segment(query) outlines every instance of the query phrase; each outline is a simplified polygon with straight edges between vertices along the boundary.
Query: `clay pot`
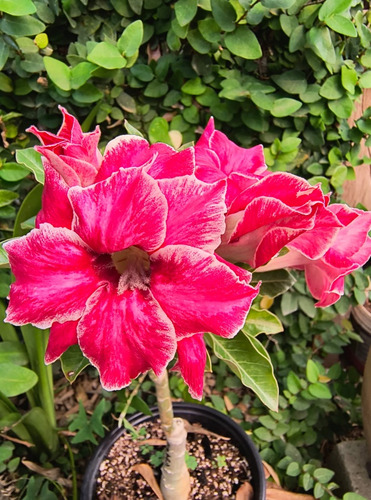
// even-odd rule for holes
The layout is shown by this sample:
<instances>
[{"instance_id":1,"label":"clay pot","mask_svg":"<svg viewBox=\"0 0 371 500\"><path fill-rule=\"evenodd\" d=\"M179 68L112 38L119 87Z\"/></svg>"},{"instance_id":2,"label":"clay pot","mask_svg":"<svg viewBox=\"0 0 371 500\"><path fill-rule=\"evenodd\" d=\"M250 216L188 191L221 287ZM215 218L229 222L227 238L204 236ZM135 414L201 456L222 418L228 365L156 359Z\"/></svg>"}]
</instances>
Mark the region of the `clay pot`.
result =
<instances>
[{"instance_id":1,"label":"clay pot","mask_svg":"<svg viewBox=\"0 0 371 500\"><path fill-rule=\"evenodd\" d=\"M230 438L232 443L240 450L241 456L244 456L247 460L251 469L252 477L251 483L254 490L254 495L253 500L265 500L265 477L262 462L255 446L251 439L242 428L229 417L211 408L192 403L173 403L174 416L186 419L191 423L199 423L206 429L226 437ZM126 430L123 426L114 430L104 438L98 447L87 467L84 478L80 494L80 500L93 500L95 496L96 481L99 471L99 467L101 463L106 457L114 443ZM141 414L135 414L128 419L133 426L157 419L159 415L157 407L152 410L153 416L148 416Z\"/></svg>"}]
</instances>

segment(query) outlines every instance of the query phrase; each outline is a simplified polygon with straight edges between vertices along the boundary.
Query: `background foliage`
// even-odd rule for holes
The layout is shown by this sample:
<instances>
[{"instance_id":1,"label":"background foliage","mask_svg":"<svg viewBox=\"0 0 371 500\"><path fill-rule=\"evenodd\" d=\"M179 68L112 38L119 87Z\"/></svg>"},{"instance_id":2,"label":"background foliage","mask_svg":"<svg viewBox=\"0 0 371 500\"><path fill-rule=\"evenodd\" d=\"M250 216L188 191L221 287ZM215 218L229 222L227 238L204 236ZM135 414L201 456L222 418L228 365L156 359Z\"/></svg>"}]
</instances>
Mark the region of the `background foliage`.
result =
<instances>
[{"instance_id":1,"label":"background foliage","mask_svg":"<svg viewBox=\"0 0 371 500\"><path fill-rule=\"evenodd\" d=\"M291 171L321 185L340 199L344 180L354 178L354 167L367 160L359 158L359 146L363 137L370 146L371 123L369 110L351 126L347 122L363 89L371 87L370 12L362 0L17 0L0 0L0 239L25 234L33 225L33 218L40 207L42 187L34 182L44 180L39 155L31 148L36 141L24 131L31 123L49 130L58 129L61 117L56 105L61 104L78 117L86 132L98 123L102 130L102 145L119 134L139 130L152 142L161 141L179 147L197 139L212 114L219 129L245 148L263 142L267 164L273 170ZM349 324L334 324L334 315L345 312L352 303L365 301L366 278L360 274L347 279L347 296L324 312L316 311L303 281L298 280L292 290L274 301L273 308L286 328L283 335L272 317L267 323L275 335L264 343L271 354L281 394L279 414L268 411L259 401L239 392L241 384L224 363L216 360L216 382L229 380L227 395L235 407L229 412L237 419L245 418L238 405L250 405L255 416L246 426L260 447L263 457L277 469L287 487L314 492L316 498L330 498L333 490L332 474L319 463L321 443L346 433L348 427L359 423L359 380L355 373L342 370L339 364L326 369L323 360L327 354L339 354L354 336ZM52 370L41 368L45 338L38 338L36 350L28 339L38 333L27 327L19 331L9 325L0 329L0 387L10 387L5 378L16 365L17 380L9 394L0 393L0 429L34 445L33 458L45 465L58 464L65 475L72 475L73 498L77 498L77 483L74 458L91 455L91 444L102 435L110 404L99 404L89 419L83 407L68 426L76 434L70 442L80 449L72 451L66 439L69 461L60 456L51 399ZM56 498L56 492L66 498L67 493L56 483L36 475L28 478L20 485L21 498ZM119 391L115 405L116 412L147 409L144 399L152 405L150 383L146 381L132 401L127 391ZM19 454L11 442L0 447L0 472L19 473ZM251 318L239 339L254 354L254 337L262 332ZM11 279L8 270L0 269L0 299L6 299ZM183 383L173 376L172 388L178 397L188 398ZM226 412L225 401L213 393L206 402ZM207 340L222 360L224 346L211 337ZM13 406L12 397L24 395L21 408ZM228 363L233 372L235 363L230 359ZM248 365L241 378L249 375ZM40 432L40 418L44 423Z\"/></svg>"}]
</instances>

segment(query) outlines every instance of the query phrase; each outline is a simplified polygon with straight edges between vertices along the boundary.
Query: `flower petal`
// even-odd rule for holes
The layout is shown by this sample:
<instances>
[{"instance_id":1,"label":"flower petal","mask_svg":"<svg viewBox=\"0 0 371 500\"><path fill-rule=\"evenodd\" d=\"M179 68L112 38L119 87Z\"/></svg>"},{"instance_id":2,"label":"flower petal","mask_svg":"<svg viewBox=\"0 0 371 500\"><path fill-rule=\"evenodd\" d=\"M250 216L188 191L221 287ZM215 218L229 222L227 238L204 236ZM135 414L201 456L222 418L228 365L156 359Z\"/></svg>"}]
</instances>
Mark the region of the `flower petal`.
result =
<instances>
[{"instance_id":1,"label":"flower petal","mask_svg":"<svg viewBox=\"0 0 371 500\"><path fill-rule=\"evenodd\" d=\"M112 253L136 245L146 251L151 251L159 247L163 241L166 233L167 204L165 197L161 192L156 181L140 169L121 169L106 180L86 188L74 187L69 190L69 196L75 215L73 223L73 228L90 247L99 253Z\"/></svg>"},{"instance_id":2,"label":"flower petal","mask_svg":"<svg viewBox=\"0 0 371 500\"><path fill-rule=\"evenodd\" d=\"M176 344L174 327L149 290L127 290L119 296L113 287L106 286L99 289L89 300L83 316L78 326L78 339L82 352L99 371L102 385L106 390L117 390L128 385L139 374L151 369L159 376L175 354Z\"/></svg>"},{"instance_id":3,"label":"flower petal","mask_svg":"<svg viewBox=\"0 0 371 500\"><path fill-rule=\"evenodd\" d=\"M67 195L69 187L68 186L58 172L50 166L49 162L44 157L43 163L45 174L45 182L42 197L42 208L36 218L36 227L39 227L43 223L49 223L55 227L65 227L69 229L71 228L73 214L71 205Z\"/></svg>"},{"instance_id":4,"label":"flower petal","mask_svg":"<svg viewBox=\"0 0 371 500\"><path fill-rule=\"evenodd\" d=\"M138 136L130 135L123 135L117 137L109 142L106 147L100 169L96 179L97 182L106 179L121 168L128 168L141 166L147 162L146 158L141 162L136 161L137 157L145 151L149 151L149 143L144 139Z\"/></svg>"},{"instance_id":5,"label":"flower petal","mask_svg":"<svg viewBox=\"0 0 371 500\"><path fill-rule=\"evenodd\" d=\"M241 281L231 268L219 261L216 257L201 250L183 245L173 245L161 249L151 255L151 289L154 296L173 323L180 338L198 333L210 332L226 337L233 337L243 325L251 304L258 293L258 288L251 287L245 280Z\"/></svg>"},{"instance_id":6,"label":"flower petal","mask_svg":"<svg viewBox=\"0 0 371 500\"><path fill-rule=\"evenodd\" d=\"M163 245L184 244L213 252L221 242L221 236L225 229L225 216L226 209L224 198L226 186L224 180L214 184L207 184L199 180L194 175L169 179L159 180L159 186L168 201L168 213L166 235Z\"/></svg>"},{"instance_id":7,"label":"flower petal","mask_svg":"<svg viewBox=\"0 0 371 500\"><path fill-rule=\"evenodd\" d=\"M16 282L12 284L10 292L10 303L8 308L6 321L18 325L30 323L41 328L46 328L56 321L61 323L79 318L84 310L87 298L103 283L95 269L95 256L80 238L73 232L65 228L55 228L48 224L42 224L39 229L32 230L28 235L8 242L4 246L8 254L12 270L16 278Z\"/></svg>"},{"instance_id":8,"label":"flower petal","mask_svg":"<svg viewBox=\"0 0 371 500\"><path fill-rule=\"evenodd\" d=\"M45 363L48 364L52 363L58 359L69 347L78 343L77 338L77 328L78 320L76 321L68 321L62 324L57 322L53 323L51 327L50 332L49 339L45 355Z\"/></svg>"},{"instance_id":9,"label":"flower petal","mask_svg":"<svg viewBox=\"0 0 371 500\"><path fill-rule=\"evenodd\" d=\"M204 374L206 362L206 350L205 343L203 339L203 334L197 334L178 341L177 346L178 361L172 370L179 370L184 380L189 387L189 392L194 399L202 400L204 380Z\"/></svg>"},{"instance_id":10,"label":"flower petal","mask_svg":"<svg viewBox=\"0 0 371 500\"><path fill-rule=\"evenodd\" d=\"M181 151L177 151L166 144L158 143L151 146L147 155L147 161L149 161L152 155L156 155L154 162L149 162L149 166L145 168L145 169L149 175L156 179L160 179L173 178L179 176L190 175L194 173L195 169L195 159L194 148L190 147Z\"/></svg>"}]
</instances>

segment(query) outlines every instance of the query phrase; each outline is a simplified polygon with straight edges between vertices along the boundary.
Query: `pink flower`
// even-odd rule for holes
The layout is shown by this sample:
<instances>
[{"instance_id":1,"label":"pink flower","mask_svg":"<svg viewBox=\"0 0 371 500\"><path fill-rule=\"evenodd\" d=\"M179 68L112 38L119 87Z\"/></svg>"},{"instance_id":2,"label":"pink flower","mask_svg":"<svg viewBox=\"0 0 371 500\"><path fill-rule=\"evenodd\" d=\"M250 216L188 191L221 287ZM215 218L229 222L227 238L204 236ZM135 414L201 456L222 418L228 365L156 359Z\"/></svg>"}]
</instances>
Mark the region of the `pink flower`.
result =
<instances>
[{"instance_id":1,"label":"pink flower","mask_svg":"<svg viewBox=\"0 0 371 500\"><path fill-rule=\"evenodd\" d=\"M213 118L210 118L209 122L195 147L196 161L196 176L200 179L206 182L214 182L221 179L227 179L227 188L226 201L228 209L235 198L239 193L259 180L269 174L265 163L262 145L258 145L248 149L240 147L228 139L226 135L219 131L215 130Z\"/></svg>"},{"instance_id":2,"label":"pink flower","mask_svg":"<svg viewBox=\"0 0 371 500\"><path fill-rule=\"evenodd\" d=\"M371 256L371 240L368 236L371 226L371 212L367 212L339 204L332 204L321 215L313 229L299 236L288 245L289 253L274 259L258 271L266 271L288 267L304 270L307 283L311 293L318 301L315 306L322 307L329 306L337 301L344 294L344 277L365 264ZM331 220L334 229L329 231Z\"/></svg>"},{"instance_id":3,"label":"pink flower","mask_svg":"<svg viewBox=\"0 0 371 500\"><path fill-rule=\"evenodd\" d=\"M216 250L220 256L232 262L244 262L255 268L261 266L266 263L291 241L301 234L313 228L318 210L327 204L327 200L323 194L319 186L312 187L308 182L291 174L277 172L265 177L241 192L234 200L230 207L226 220L227 229L222 239L222 245Z\"/></svg>"},{"instance_id":4,"label":"pink flower","mask_svg":"<svg viewBox=\"0 0 371 500\"><path fill-rule=\"evenodd\" d=\"M86 187L105 179L121 168L141 167L154 178L170 178L178 176L193 174L195 169L194 152L193 147L179 152L167 145L159 143L151 146L145 139L136 136L128 135L119 136L108 143L103 158L97 146L101 135L98 125L94 132L88 133L83 133L77 120L60 106L63 117L63 123L57 134L41 131L33 126L27 130L37 136L44 145L35 147L43 156L43 164L45 172L45 182L43 194L43 207L37 218L37 226L44 222L50 223L54 226L71 228L72 220L72 210L67 196L68 188L75 186Z\"/></svg>"},{"instance_id":5,"label":"pink flower","mask_svg":"<svg viewBox=\"0 0 371 500\"><path fill-rule=\"evenodd\" d=\"M155 180L141 168L121 168L104 180L86 188L76 186L69 189L68 196L73 215L72 230L44 223L24 237L9 242L5 245L16 280L11 289L6 321L18 325L31 323L41 328L51 327L45 362L53 362L71 345L78 343L83 353L99 371L103 387L112 390L126 386L140 373L152 369L159 375L174 356L178 343L179 363L193 394L200 398L202 394L201 367L192 378L184 366L185 353L183 348L189 338L195 337L191 343L199 343L200 335L206 331L225 337L233 337L243 325L250 306L259 289L249 286L251 274L243 270L234 271L234 267L213 255L224 231L225 181L207 185L193 175L168 179Z\"/></svg>"}]
</instances>

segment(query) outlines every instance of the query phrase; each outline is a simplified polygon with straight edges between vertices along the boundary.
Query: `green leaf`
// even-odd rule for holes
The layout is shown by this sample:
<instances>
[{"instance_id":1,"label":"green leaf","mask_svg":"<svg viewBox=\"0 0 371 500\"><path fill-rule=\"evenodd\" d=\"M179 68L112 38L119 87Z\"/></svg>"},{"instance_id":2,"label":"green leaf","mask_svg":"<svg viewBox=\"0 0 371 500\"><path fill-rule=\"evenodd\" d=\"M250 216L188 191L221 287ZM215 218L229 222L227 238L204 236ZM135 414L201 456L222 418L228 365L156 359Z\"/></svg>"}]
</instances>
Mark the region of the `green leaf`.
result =
<instances>
[{"instance_id":1,"label":"green leaf","mask_svg":"<svg viewBox=\"0 0 371 500\"><path fill-rule=\"evenodd\" d=\"M23 165L34 174L36 179L40 184L44 184L44 172L41 158L41 154L33 148L28 148L24 149L20 149L16 150L16 158L17 162Z\"/></svg>"},{"instance_id":2,"label":"green leaf","mask_svg":"<svg viewBox=\"0 0 371 500\"><path fill-rule=\"evenodd\" d=\"M327 18L333 15L343 12L349 8L352 4L352 0L326 0L322 5L318 13L318 17L320 21L324 21Z\"/></svg>"},{"instance_id":3,"label":"green leaf","mask_svg":"<svg viewBox=\"0 0 371 500\"><path fill-rule=\"evenodd\" d=\"M307 79L304 73L300 71L296 70L290 70L278 75L272 75L272 80L280 87L286 92L292 94L299 94L305 92L307 87Z\"/></svg>"},{"instance_id":4,"label":"green leaf","mask_svg":"<svg viewBox=\"0 0 371 500\"><path fill-rule=\"evenodd\" d=\"M202 82L202 80L198 77L189 80L181 87L181 91L187 94L194 95L200 95L204 93L206 89L206 87Z\"/></svg>"},{"instance_id":5,"label":"green leaf","mask_svg":"<svg viewBox=\"0 0 371 500\"><path fill-rule=\"evenodd\" d=\"M313 477L318 481L323 484L325 484L329 482L334 476L335 472L329 469L325 468L317 468L313 473Z\"/></svg>"},{"instance_id":6,"label":"green leaf","mask_svg":"<svg viewBox=\"0 0 371 500\"><path fill-rule=\"evenodd\" d=\"M306 369L306 376L308 381L312 383L314 383L318 382L319 376L320 374L319 369L317 365L313 360L309 359L307 362Z\"/></svg>"},{"instance_id":7,"label":"green leaf","mask_svg":"<svg viewBox=\"0 0 371 500\"><path fill-rule=\"evenodd\" d=\"M187 36L187 39L193 49L201 54L208 54L212 47L210 43L204 39L198 29L192 29L194 30L190 30Z\"/></svg>"},{"instance_id":8,"label":"green leaf","mask_svg":"<svg viewBox=\"0 0 371 500\"><path fill-rule=\"evenodd\" d=\"M329 102L328 105L332 112L339 118L345 119L349 118L352 114L354 108L354 104L353 102L347 94L340 99L332 101Z\"/></svg>"},{"instance_id":9,"label":"green leaf","mask_svg":"<svg viewBox=\"0 0 371 500\"><path fill-rule=\"evenodd\" d=\"M300 101L289 98L280 98L275 101L271 110L271 114L276 117L281 117L288 116L294 113L302 107L302 103Z\"/></svg>"},{"instance_id":10,"label":"green leaf","mask_svg":"<svg viewBox=\"0 0 371 500\"><path fill-rule=\"evenodd\" d=\"M224 360L236 375L240 378L242 383L253 390L265 405L276 412L278 405L278 386L273 373L273 368L268 354L262 345L253 337L248 336L241 332L232 339L227 339L210 334L205 335L207 341L213 349L216 356L220 359Z\"/></svg>"},{"instance_id":11,"label":"green leaf","mask_svg":"<svg viewBox=\"0 0 371 500\"><path fill-rule=\"evenodd\" d=\"M316 382L316 383L311 384L308 386L308 390L311 395L316 398L321 399L332 399L332 395L330 389L324 384L320 382Z\"/></svg>"},{"instance_id":12,"label":"green leaf","mask_svg":"<svg viewBox=\"0 0 371 500\"><path fill-rule=\"evenodd\" d=\"M149 82L153 80L154 76L153 72L150 66L143 64L137 64L131 68L130 71L135 77L136 78L144 82Z\"/></svg>"},{"instance_id":13,"label":"green leaf","mask_svg":"<svg viewBox=\"0 0 371 500\"><path fill-rule=\"evenodd\" d=\"M143 137L143 134L137 129L133 126L126 120L124 122L124 126L128 134L135 135L141 137Z\"/></svg>"},{"instance_id":14,"label":"green leaf","mask_svg":"<svg viewBox=\"0 0 371 500\"><path fill-rule=\"evenodd\" d=\"M298 309L298 298L296 294L294 293L287 292L282 295L281 304L281 310L283 315L286 316L290 315Z\"/></svg>"},{"instance_id":15,"label":"green leaf","mask_svg":"<svg viewBox=\"0 0 371 500\"><path fill-rule=\"evenodd\" d=\"M5 163L0 166L0 178L8 182L16 182L24 178L29 174L29 170L16 163L10 163Z\"/></svg>"},{"instance_id":16,"label":"green leaf","mask_svg":"<svg viewBox=\"0 0 371 500\"><path fill-rule=\"evenodd\" d=\"M24 345L19 342L9 341L0 342L0 364L5 363L9 363L17 365L27 365L28 359L27 353Z\"/></svg>"},{"instance_id":17,"label":"green leaf","mask_svg":"<svg viewBox=\"0 0 371 500\"><path fill-rule=\"evenodd\" d=\"M357 83L358 79L356 70L353 68L348 68L347 66L343 65L341 68L341 81L342 85L349 93L354 94L355 90L355 86Z\"/></svg>"},{"instance_id":18,"label":"green leaf","mask_svg":"<svg viewBox=\"0 0 371 500\"><path fill-rule=\"evenodd\" d=\"M231 4L228 0L211 0L211 7L213 16L218 25L225 31L228 32L235 30L236 12Z\"/></svg>"},{"instance_id":19,"label":"green leaf","mask_svg":"<svg viewBox=\"0 0 371 500\"><path fill-rule=\"evenodd\" d=\"M197 0L178 0L174 5L175 12L176 18L180 26L185 26L189 24L195 16L198 8L198 4Z\"/></svg>"},{"instance_id":20,"label":"green leaf","mask_svg":"<svg viewBox=\"0 0 371 500\"><path fill-rule=\"evenodd\" d=\"M94 46L93 50L89 53L87 57L88 61L106 69L120 69L126 66L126 59L122 57L120 52L117 47L107 42L101 42Z\"/></svg>"},{"instance_id":21,"label":"green leaf","mask_svg":"<svg viewBox=\"0 0 371 500\"><path fill-rule=\"evenodd\" d=\"M33 36L45 31L46 27L44 23L29 15L23 16L19 16L15 17L5 14L0 21L0 30L9 35L17 37L28 36Z\"/></svg>"},{"instance_id":22,"label":"green leaf","mask_svg":"<svg viewBox=\"0 0 371 500\"><path fill-rule=\"evenodd\" d=\"M300 25L295 28L291 34L289 44L289 49L290 53L292 53L298 50L302 50L305 45L306 37L305 39L306 30L305 32L305 27L302 25Z\"/></svg>"},{"instance_id":23,"label":"green leaf","mask_svg":"<svg viewBox=\"0 0 371 500\"><path fill-rule=\"evenodd\" d=\"M45 56L43 59L46 71L49 77L55 85L63 90L67 91L71 90L71 71L69 67L63 62L58 60L51 57Z\"/></svg>"},{"instance_id":24,"label":"green leaf","mask_svg":"<svg viewBox=\"0 0 371 500\"><path fill-rule=\"evenodd\" d=\"M326 27L313 27L308 31L306 36L309 47L319 58L328 63L333 64L336 62L336 56L329 29Z\"/></svg>"},{"instance_id":25,"label":"green leaf","mask_svg":"<svg viewBox=\"0 0 371 500\"><path fill-rule=\"evenodd\" d=\"M2 207L6 206L10 204L16 199L19 197L18 193L12 191L4 190L0 189L0 207Z\"/></svg>"},{"instance_id":26,"label":"green leaf","mask_svg":"<svg viewBox=\"0 0 371 500\"><path fill-rule=\"evenodd\" d=\"M15 329L12 325L8 323L4 323L4 321L6 314L6 310L4 305L2 301L0 301L0 337L3 341L8 342L6 341L13 342L18 342L18 336Z\"/></svg>"},{"instance_id":27,"label":"green leaf","mask_svg":"<svg viewBox=\"0 0 371 500\"><path fill-rule=\"evenodd\" d=\"M135 55L139 48L143 40L143 24L141 20L136 20L127 26L121 36L117 42L117 47L121 54L127 57L131 57Z\"/></svg>"},{"instance_id":28,"label":"green leaf","mask_svg":"<svg viewBox=\"0 0 371 500\"><path fill-rule=\"evenodd\" d=\"M362 496L356 493L350 492L346 493L345 494L343 497L343 500L365 500L365 497Z\"/></svg>"},{"instance_id":29,"label":"green leaf","mask_svg":"<svg viewBox=\"0 0 371 500\"><path fill-rule=\"evenodd\" d=\"M360 77L359 84L361 88L371 88L371 70L364 72Z\"/></svg>"},{"instance_id":30,"label":"green leaf","mask_svg":"<svg viewBox=\"0 0 371 500\"><path fill-rule=\"evenodd\" d=\"M83 405L81 401L79 401L79 413L69 426L69 430L74 431L78 431L71 441L74 445L85 441L90 441L94 444L97 444L94 434L96 434L103 438L104 432L104 428L102 423L102 419L107 407L106 405L107 401L103 398L95 409L93 414L89 421L88 419Z\"/></svg>"},{"instance_id":31,"label":"green leaf","mask_svg":"<svg viewBox=\"0 0 371 500\"><path fill-rule=\"evenodd\" d=\"M347 178L347 174L348 168L344 165L338 165L333 172L332 176L331 177L331 184L336 188L337 188L341 187Z\"/></svg>"},{"instance_id":32,"label":"green leaf","mask_svg":"<svg viewBox=\"0 0 371 500\"><path fill-rule=\"evenodd\" d=\"M246 26L238 26L232 33L228 33L225 37L225 44L228 49L232 54L236 55L245 59L259 59L262 55L262 51L259 43L254 33Z\"/></svg>"},{"instance_id":33,"label":"green leaf","mask_svg":"<svg viewBox=\"0 0 371 500\"><path fill-rule=\"evenodd\" d=\"M34 4L31 0L16 0L18 1L10 0L0 0L0 11L15 16L22 16L35 13L36 12L36 8Z\"/></svg>"},{"instance_id":34,"label":"green leaf","mask_svg":"<svg viewBox=\"0 0 371 500\"><path fill-rule=\"evenodd\" d=\"M277 316L271 312L267 310L261 310L253 306L250 310L248 315L244 326L242 330L248 334L254 336L264 333L268 335L271 334L275 334L283 331L283 327L281 322Z\"/></svg>"},{"instance_id":35,"label":"green leaf","mask_svg":"<svg viewBox=\"0 0 371 500\"><path fill-rule=\"evenodd\" d=\"M0 73L0 89L2 92L11 93L13 90L13 83L10 77L3 73Z\"/></svg>"},{"instance_id":36,"label":"green leaf","mask_svg":"<svg viewBox=\"0 0 371 500\"><path fill-rule=\"evenodd\" d=\"M28 231L21 228L22 223L34 216L38 213L41 208L41 198L43 189L42 185L38 184L30 191L24 199L22 204L19 210L15 221L14 226L13 236L16 237L25 235Z\"/></svg>"},{"instance_id":37,"label":"green leaf","mask_svg":"<svg viewBox=\"0 0 371 500\"><path fill-rule=\"evenodd\" d=\"M294 4L296 0L261 0L262 5L268 9L288 9Z\"/></svg>"},{"instance_id":38,"label":"green leaf","mask_svg":"<svg viewBox=\"0 0 371 500\"><path fill-rule=\"evenodd\" d=\"M25 426L32 437L32 441L39 447L43 448L50 453L54 453L59 445L58 436L55 428L52 427L46 413L42 407L34 407L27 413L22 422Z\"/></svg>"},{"instance_id":39,"label":"green leaf","mask_svg":"<svg viewBox=\"0 0 371 500\"><path fill-rule=\"evenodd\" d=\"M294 395L298 393L302 390L302 386L299 378L294 372L290 371L287 377L287 387L290 392Z\"/></svg>"},{"instance_id":40,"label":"green leaf","mask_svg":"<svg viewBox=\"0 0 371 500\"><path fill-rule=\"evenodd\" d=\"M169 134L169 127L168 123L164 118L160 117L156 117L151 123L148 131L149 141L153 144L157 142L162 142L171 145L171 140Z\"/></svg>"},{"instance_id":41,"label":"green leaf","mask_svg":"<svg viewBox=\"0 0 371 500\"><path fill-rule=\"evenodd\" d=\"M10 363L0 363L0 386L3 393L6 397L14 397L26 392L36 385L38 381L36 373L29 369L21 366Z\"/></svg>"},{"instance_id":42,"label":"green leaf","mask_svg":"<svg viewBox=\"0 0 371 500\"><path fill-rule=\"evenodd\" d=\"M10 51L9 45L8 45L4 43L0 44L0 70L2 70L6 63L8 59Z\"/></svg>"},{"instance_id":43,"label":"green leaf","mask_svg":"<svg viewBox=\"0 0 371 500\"><path fill-rule=\"evenodd\" d=\"M341 15L335 15L325 19L325 22L329 28L338 33L351 37L357 37L357 31L354 25L351 20Z\"/></svg>"},{"instance_id":44,"label":"green leaf","mask_svg":"<svg viewBox=\"0 0 371 500\"><path fill-rule=\"evenodd\" d=\"M294 5L296 0L261 0L262 5L267 8L270 9L287 9Z\"/></svg>"},{"instance_id":45,"label":"green leaf","mask_svg":"<svg viewBox=\"0 0 371 500\"><path fill-rule=\"evenodd\" d=\"M253 431L255 436L259 437L257 438L259 439L266 442L271 442L275 440L275 438L273 435L271 431L264 427L259 427Z\"/></svg>"},{"instance_id":46,"label":"green leaf","mask_svg":"<svg viewBox=\"0 0 371 500\"><path fill-rule=\"evenodd\" d=\"M152 415L152 413L149 407L145 401L140 397L136 395L132 400L131 405L134 409L146 415Z\"/></svg>"},{"instance_id":47,"label":"green leaf","mask_svg":"<svg viewBox=\"0 0 371 500\"><path fill-rule=\"evenodd\" d=\"M301 472L301 468L298 462L291 462L288 466L286 470L286 474L291 477L295 477L298 476Z\"/></svg>"},{"instance_id":48,"label":"green leaf","mask_svg":"<svg viewBox=\"0 0 371 500\"><path fill-rule=\"evenodd\" d=\"M221 31L219 26L213 18L206 18L198 22L198 28L201 34L204 39L211 43L218 43L220 39L221 35Z\"/></svg>"},{"instance_id":49,"label":"green leaf","mask_svg":"<svg viewBox=\"0 0 371 500\"><path fill-rule=\"evenodd\" d=\"M71 89L78 89L88 81L91 76L93 71L97 68L97 66L88 62L84 61L71 68L70 82L71 80Z\"/></svg>"},{"instance_id":50,"label":"green leaf","mask_svg":"<svg viewBox=\"0 0 371 500\"><path fill-rule=\"evenodd\" d=\"M262 282L260 289L260 293L263 295L267 295L272 298L282 294L291 288L296 281L292 274L290 274L287 270L281 269L282 270L271 271L263 273L253 273L252 277L253 283Z\"/></svg>"},{"instance_id":51,"label":"green leaf","mask_svg":"<svg viewBox=\"0 0 371 500\"><path fill-rule=\"evenodd\" d=\"M67 380L71 383L75 381L77 377L90 363L88 359L84 357L78 345L71 345L62 355L60 359L61 363L62 370Z\"/></svg>"},{"instance_id":52,"label":"green leaf","mask_svg":"<svg viewBox=\"0 0 371 500\"><path fill-rule=\"evenodd\" d=\"M316 314L316 309L314 305L314 301L311 297L305 296L300 296L298 302L299 302L299 306L305 314L311 318L314 318Z\"/></svg>"},{"instance_id":53,"label":"green leaf","mask_svg":"<svg viewBox=\"0 0 371 500\"><path fill-rule=\"evenodd\" d=\"M88 104L93 103L103 98L104 94L101 90L97 88L97 86L91 83L87 83L78 89L74 91L72 95L75 100L80 103Z\"/></svg>"},{"instance_id":54,"label":"green leaf","mask_svg":"<svg viewBox=\"0 0 371 500\"><path fill-rule=\"evenodd\" d=\"M168 91L168 84L165 82L160 82L159 80L155 79L148 84L144 91L144 95L147 97L157 98L161 97L167 93Z\"/></svg>"},{"instance_id":55,"label":"green leaf","mask_svg":"<svg viewBox=\"0 0 371 500\"><path fill-rule=\"evenodd\" d=\"M322 85L319 91L319 94L329 100L335 100L341 98L344 94L344 90L341 83L341 79L340 75L335 75L329 77Z\"/></svg>"}]
</instances>

